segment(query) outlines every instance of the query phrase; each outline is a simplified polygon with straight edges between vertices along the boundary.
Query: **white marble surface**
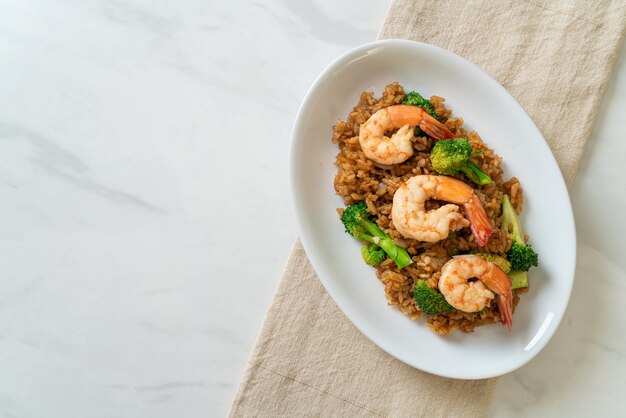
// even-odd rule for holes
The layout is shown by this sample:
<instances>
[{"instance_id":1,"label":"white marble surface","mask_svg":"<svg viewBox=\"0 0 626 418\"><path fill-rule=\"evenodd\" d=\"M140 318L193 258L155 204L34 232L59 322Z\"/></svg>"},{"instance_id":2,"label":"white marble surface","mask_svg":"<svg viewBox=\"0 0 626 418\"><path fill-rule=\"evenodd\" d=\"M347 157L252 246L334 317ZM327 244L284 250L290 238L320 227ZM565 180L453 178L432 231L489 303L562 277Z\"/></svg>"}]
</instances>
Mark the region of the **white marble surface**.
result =
<instances>
[{"instance_id":1,"label":"white marble surface","mask_svg":"<svg viewBox=\"0 0 626 418\"><path fill-rule=\"evenodd\" d=\"M0 417L180 417L225 416L296 232L287 189L287 150L292 122L305 91L322 68L339 53L375 37L389 3L376 1L207 1L2 0L0 10L0 215ZM500 380L490 413L493 417L623 415L626 339L623 330L626 258L621 255L625 225L619 214L626 201L624 181L619 172L625 161L626 140L622 127L626 105L626 58L623 53L602 107L590 145L572 193L579 234L578 274L569 311L554 339L533 362ZM235 169L236 164L248 167L245 173Z\"/></svg>"}]
</instances>

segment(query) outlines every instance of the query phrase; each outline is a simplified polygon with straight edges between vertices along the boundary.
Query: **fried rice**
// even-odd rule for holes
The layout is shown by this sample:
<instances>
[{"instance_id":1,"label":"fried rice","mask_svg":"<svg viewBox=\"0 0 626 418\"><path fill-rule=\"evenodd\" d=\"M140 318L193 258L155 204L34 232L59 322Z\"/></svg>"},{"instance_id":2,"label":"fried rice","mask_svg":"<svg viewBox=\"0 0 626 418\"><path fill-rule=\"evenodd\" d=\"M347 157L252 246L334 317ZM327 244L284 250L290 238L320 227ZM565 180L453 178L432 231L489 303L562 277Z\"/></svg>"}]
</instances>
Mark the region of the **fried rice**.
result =
<instances>
[{"instance_id":1,"label":"fried rice","mask_svg":"<svg viewBox=\"0 0 626 418\"><path fill-rule=\"evenodd\" d=\"M337 174L333 183L337 194L343 197L346 206L364 200L380 228L392 238L396 244L406 249L415 263L400 270L392 260L388 258L375 268L377 277L383 284L388 304L397 308L412 319L417 319L424 315L413 298L413 287L416 280L425 279L430 287L437 288L442 266L455 255L461 253L489 253L505 256L511 245L507 232L499 230L501 223L501 202L503 194L508 194L517 212L522 211L523 193L520 183L515 177L505 180L501 166L502 159L484 143L477 132L463 129L464 120L460 117L453 117L451 111L445 105L445 99L437 96L429 97L436 113L456 138L467 138L475 151L483 151L472 159L493 181L490 185L476 186L460 174L455 177L470 185L480 200L494 231L485 247L478 246L469 228L451 233L447 239L434 243L423 242L404 237L395 228L391 220L391 210L394 193L401 184L414 176L424 174L437 174L431 166L430 151L436 141L426 136L415 136L413 140L414 155L405 162L391 166L380 166L366 157L359 144L359 129L377 110L400 103L406 97L403 87L396 82L385 87L381 97L377 99L371 92L363 92L358 102L345 121L337 120L333 129L332 141L340 146L336 159ZM461 332L473 332L477 326L501 322L497 304L493 302L479 313L470 313L459 311L441 315L426 315L426 324L436 334L447 334L458 328ZM426 210L437 209L443 202L432 200L426 202ZM519 300L519 294L526 292L526 288L513 290L515 308ZM340 216L344 208L338 208Z\"/></svg>"}]
</instances>

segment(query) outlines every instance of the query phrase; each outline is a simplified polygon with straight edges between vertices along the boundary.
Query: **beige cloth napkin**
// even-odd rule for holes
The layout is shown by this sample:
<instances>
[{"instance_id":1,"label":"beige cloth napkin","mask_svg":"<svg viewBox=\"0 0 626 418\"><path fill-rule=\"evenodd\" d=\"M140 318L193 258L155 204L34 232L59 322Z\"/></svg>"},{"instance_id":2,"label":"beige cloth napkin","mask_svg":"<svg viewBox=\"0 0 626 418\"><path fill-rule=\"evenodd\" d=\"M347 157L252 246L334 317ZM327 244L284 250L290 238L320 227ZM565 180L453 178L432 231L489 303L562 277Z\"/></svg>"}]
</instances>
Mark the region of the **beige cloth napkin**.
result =
<instances>
[{"instance_id":1,"label":"beige cloth napkin","mask_svg":"<svg viewBox=\"0 0 626 418\"><path fill-rule=\"evenodd\" d=\"M594 115L606 85L622 39L626 22L626 3L606 0L546 2L523 0L511 1L473 0L469 1L429 0L420 2L394 0L378 38L404 38L430 43L452 51L474 62L504 85L522 105L537 124L553 150L567 183L571 184L591 129ZM230 417L329 417L333 416L426 417L472 417L485 416L497 379L464 381L437 377L415 369L389 356L364 337L339 310L319 282L298 241L293 250L269 309L230 412Z\"/></svg>"},{"instance_id":2,"label":"beige cloth napkin","mask_svg":"<svg viewBox=\"0 0 626 418\"><path fill-rule=\"evenodd\" d=\"M380 39L399 38L426 42L446 49L472 61L497 80L518 100L537 125L553 151L567 184L571 185L591 130L594 117L624 37L626 22L626 0L563 0L559 1L521 0L504 1L482 0L456 1L452 0L426 1L396 0L391 5L379 35Z\"/></svg>"}]
</instances>

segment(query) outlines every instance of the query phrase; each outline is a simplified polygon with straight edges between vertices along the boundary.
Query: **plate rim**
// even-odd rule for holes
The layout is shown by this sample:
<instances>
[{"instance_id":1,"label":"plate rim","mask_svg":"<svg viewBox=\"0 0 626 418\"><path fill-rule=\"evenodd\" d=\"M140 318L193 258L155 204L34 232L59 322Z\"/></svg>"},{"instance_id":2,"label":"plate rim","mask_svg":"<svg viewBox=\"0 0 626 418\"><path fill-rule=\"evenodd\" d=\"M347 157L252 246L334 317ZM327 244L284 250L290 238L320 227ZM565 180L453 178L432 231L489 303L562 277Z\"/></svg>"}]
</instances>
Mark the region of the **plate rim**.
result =
<instances>
[{"instance_id":1,"label":"plate rim","mask_svg":"<svg viewBox=\"0 0 626 418\"><path fill-rule=\"evenodd\" d=\"M570 194L557 161L545 138L531 117L512 94L490 75L471 61L443 48L422 42L400 39L386 39L361 44L344 52L331 61L317 77L308 89L299 106L290 135L288 173L290 198L296 221L299 238L316 275L343 315L370 341L391 356L419 370L439 376L463 380L471 380L497 377L511 372L525 365L538 355L552 339L562 320L569 305L575 278L577 246L577 237L576 226ZM417 363L394 353L393 347L388 347L384 342L375 339L358 323L354 321L344 309L340 301L342 298L332 287L327 285L326 278L322 277L316 268L318 258L307 235L302 233L304 221L298 197L299 193L295 180L296 166L296 153L300 142L297 137L303 123L303 116L308 111L315 93L320 86L335 70L339 70L350 57L358 58L374 48L398 46L397 45L415 49L423 49L464 62L487 79L500 94L505 93L526 117L531 126L542 140L542 144L558 170L559 177L557 180L565 195L565 201L568 212L567 221L572 232L572 259L567 286L567 293L563 310L555 313L553 320L554 325L542 335L529 355L497 372L466 374L446 373L435 367Z\"/></svg>"}]
</instances>

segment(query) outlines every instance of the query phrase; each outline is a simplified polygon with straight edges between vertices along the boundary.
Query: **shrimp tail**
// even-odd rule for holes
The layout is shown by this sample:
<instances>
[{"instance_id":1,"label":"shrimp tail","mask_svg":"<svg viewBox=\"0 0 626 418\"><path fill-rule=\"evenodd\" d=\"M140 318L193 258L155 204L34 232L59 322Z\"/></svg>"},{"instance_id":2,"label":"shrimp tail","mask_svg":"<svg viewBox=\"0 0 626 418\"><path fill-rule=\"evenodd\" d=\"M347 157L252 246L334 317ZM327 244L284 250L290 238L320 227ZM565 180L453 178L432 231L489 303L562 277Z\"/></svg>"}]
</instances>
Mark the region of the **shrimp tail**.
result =
<instances>
[{"instance_id":1,"label":"shrimp tail","mask_svg":"<svg viewBox=\"0 0 626 418\"><path fill-rule=\"evenodd\" d=\"M513 304L512 291L505 292L507 293L497 295L497 303L500 314L502 324L507 326L508 330L511 331L512 323L512 306Z\"/></svg>"},{"instance_id":2,"label":"shrimp tail","mask_svg":"<svg viewBox=\"0 0 626 418\"><path fill-rule=\"evenodd\" d=\"M492 229L487 216L477 197L474 194L464 205L470 225L470 228L475 238L478 245L482 247L486 245L492 233Z\"/></svg>"},{"instance_id":3,"label":"shrimp tail","mask_svg":"<svg viewBox=\"0 0 626 418\"><path fill-rule=\"evenodd\" d=\"M444 125L426 113L423 118L419 124L419 127L429 136L437 140L448 139L454 138L454 136L450 130Z\"/></svg>"}]
</instances>

